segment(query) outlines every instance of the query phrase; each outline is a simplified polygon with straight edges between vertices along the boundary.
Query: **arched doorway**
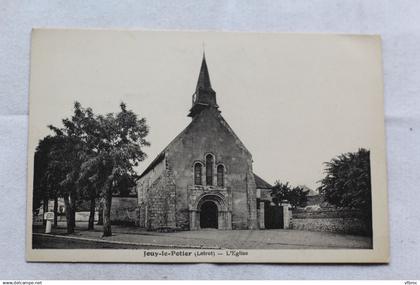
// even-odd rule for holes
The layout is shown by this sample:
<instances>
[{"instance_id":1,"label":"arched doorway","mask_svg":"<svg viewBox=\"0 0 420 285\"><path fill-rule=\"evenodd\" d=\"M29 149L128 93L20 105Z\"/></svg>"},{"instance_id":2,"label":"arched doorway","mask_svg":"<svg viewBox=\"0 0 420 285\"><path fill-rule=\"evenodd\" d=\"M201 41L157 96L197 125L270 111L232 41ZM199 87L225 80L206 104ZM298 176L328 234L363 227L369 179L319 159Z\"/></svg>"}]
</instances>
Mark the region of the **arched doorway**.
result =
<instances>
[{"instance_id":1,"label":"arched doorway","mask_svg":"<svg viewBox=\"0 0 420 285\"><path fill-rule=\"evenodd\" d=\"M212 201L206 201L201 205L200 214L200 228L213 228L217 229L218 227L218 209L216 204Z\"/></svg>"},{"instance_id":2,"label":"arched doorway","mask_svg":"<svg viewBox=\"0 0 420 285\"><path fill-rule=\"evenodd\" d=\"M190 215L190 230L197 230L207 228L212 228L222 230L228 230L232 229L232 213L228 203L228 199L225 197L229 197L225 190L219 191L212 190L206 193L203 193L197 197L195 197L192 194L189 198L194 197L192 202L191 200ZM220 192L224 191L224 193Z\"/></svg>"}]
</instances>

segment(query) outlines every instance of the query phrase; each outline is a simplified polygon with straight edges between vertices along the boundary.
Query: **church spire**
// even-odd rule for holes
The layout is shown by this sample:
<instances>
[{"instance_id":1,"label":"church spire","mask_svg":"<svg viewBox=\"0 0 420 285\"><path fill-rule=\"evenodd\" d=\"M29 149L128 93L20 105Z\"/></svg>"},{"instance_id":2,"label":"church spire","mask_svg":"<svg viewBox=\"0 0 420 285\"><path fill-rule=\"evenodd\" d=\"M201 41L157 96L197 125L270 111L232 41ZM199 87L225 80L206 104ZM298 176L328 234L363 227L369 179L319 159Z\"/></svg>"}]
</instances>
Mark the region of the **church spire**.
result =
<instances>
[{"instance_id":1,"label":"church spire","mask_svg":"<svg viewBox=\"0 0 420 285\"><path fill-rule=\"evenodd\" d=\"M200 88L207 89L211 89L211 85L210 78L206 61L205 55L205 51L203 49L203 55L202 62L199 75L199 78L198 78L196 90L197 90Z\"/></svg>"},{"instance_id":2,"label":"church spire","mask_svg":"<svg viewBox=\"0 0 420 285\"><path fill-rule=\"evenodd\" d=\"M200 70L196 88L194 95L193 93L192 107L188 116L195 118L194 117L198 114L204 109L209 107L213 107L217 109L219 108L216 102L216 92L212 88L208 69L204 49L203 52L203 56Z\"/></svg>"}]
</instances>

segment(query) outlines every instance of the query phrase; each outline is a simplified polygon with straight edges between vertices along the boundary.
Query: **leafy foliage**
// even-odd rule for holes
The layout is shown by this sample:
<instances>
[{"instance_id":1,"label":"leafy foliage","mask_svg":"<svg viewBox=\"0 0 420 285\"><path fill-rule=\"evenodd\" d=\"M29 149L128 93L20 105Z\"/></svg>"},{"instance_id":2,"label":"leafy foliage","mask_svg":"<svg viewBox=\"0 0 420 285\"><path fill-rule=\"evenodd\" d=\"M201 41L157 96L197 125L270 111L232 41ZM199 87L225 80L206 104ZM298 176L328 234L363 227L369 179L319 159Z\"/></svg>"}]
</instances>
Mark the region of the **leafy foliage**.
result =
<instances>
[{"instance_id":1,"label":"leafy foliage","mask_svg":"<svg viewBox=\"0 0 420 285\"><path fill-rule=\"evenodd\" d=\"M283 200L287 200L291 204L293 208L300 206L302 207L306 205L307 201L307 196L309 192L308 190L304 190L303 188L298 186L293 188L289 183L290 182L283 183L276 181L272 189L272 193L273 201L278 206Z\"/></svg>"},{"instance_id":2,"label":"leafy foliage","mask_svg":"<svg viewBox=\"0 0 420 285\"><path fill-rule=\"evenodd\" d=\"M78 200L91 200L91 213L95 208L95 199L101 196L104 201L104 235L111 235L110 216L110 210L113 193L126 191L135 184L137 174L134 168L141 161L145 159L146 155L141 149L149 144L145 139L149 130L144 118L138 119L135 113L127 109L125 104L121 103L120 112L103 115L95 115L91 108L84 108L77 101L74 106L74 112L71 118L63 120L63 127L48 126L54 133L54 135L45 137L39 144L35 156L34 195L34 209L41 199L50 199L52 194L63 197L65 201L68 226L68 232L72 232L74 228L74 217Z\"/></svg>"},{"instance_id":3,"label":"leafy foliage","mask_svg":"<svg viewBox=\"0 0 420 285\"><path fill-rule=\"evenodd\" d=\"M338 207L352 208L360 210L370 215L371 211L371 184L370 161L370 151L362 148L357 151L359 152L342 154L328 162L325 163L325 178L321 180L320 192L325 198L327 202Z\"/></svg>"},{"instance_id":4,"label":"leafy foliage","mask_svg":"<svg viewBox=\"0 0 420 285\"><path fill-rule=\"evenodd\" d=\"M60 138L55 136L45 136L39 143L36 149L34 159L34 172L33 195L33 211L36 211L40 206L42 202L60 195L60 183L64 178L64 173L58 168L53 168L54 158L52 155L54 150L60 144Z\"/></svg>"},{"instance_id":5,"label":"leafy foliage","mask_svg":"<svg viewBox=\"0 0 420 285\"><path fill-rule=\"evenodd\" d=\"M97 189L100 189L100 194L104 199L104 236L111 235L110 216L110 212L112 196L122 185L133 185L136 178L137 174L134 168L141 161L145 159L146 155L141 149L149 144L145 139L149 131L144 118L138 119L136 114L128 110L123 102L120 106L121 110L119 113L115 114L110 113L105 116L97 116L97 126L94 135L96 139L91 140L94 151L93 155L88 155L83 163L81 167L81 179L86 180L94 184Z\"/></svg>"}]
</instances>

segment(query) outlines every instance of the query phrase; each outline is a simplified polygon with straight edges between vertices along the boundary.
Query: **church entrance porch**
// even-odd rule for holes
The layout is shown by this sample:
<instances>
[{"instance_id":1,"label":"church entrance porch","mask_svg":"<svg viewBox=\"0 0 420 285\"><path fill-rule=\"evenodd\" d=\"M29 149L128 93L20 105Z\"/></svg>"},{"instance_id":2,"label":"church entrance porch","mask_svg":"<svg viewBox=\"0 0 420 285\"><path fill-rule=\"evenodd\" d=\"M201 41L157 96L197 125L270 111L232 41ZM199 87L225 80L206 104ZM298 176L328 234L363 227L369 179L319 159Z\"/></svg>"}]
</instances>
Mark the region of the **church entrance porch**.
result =
<instances>
[{"instance_id":1,"label":"church entrance porch","mask_svg":"<svg viewBox=\"0 0 420 285\"><path fill-rule=\"evenodd\" d=\"M218 211L217 206L214 202L210 201L206 201L206 202L202 204L200 214L200 227L201 229L208 228L213 228L217 229L218 227Z\"/></svg>"},{"instance_id":2,"label":"church entrance porch","mask_svg":"<svg viewBox=\"0 0 420 285\"><path fill-rule=\"evenodd\" d=\"M228 201L228 199L221 192L216 190L204 191L200 190L201 194L193 192L189 194L199 194L197 195L190 195L189 202L190 230L197 230L209 228L228 230L232 229L232 215Z\"/></svg>"}]
</instances>

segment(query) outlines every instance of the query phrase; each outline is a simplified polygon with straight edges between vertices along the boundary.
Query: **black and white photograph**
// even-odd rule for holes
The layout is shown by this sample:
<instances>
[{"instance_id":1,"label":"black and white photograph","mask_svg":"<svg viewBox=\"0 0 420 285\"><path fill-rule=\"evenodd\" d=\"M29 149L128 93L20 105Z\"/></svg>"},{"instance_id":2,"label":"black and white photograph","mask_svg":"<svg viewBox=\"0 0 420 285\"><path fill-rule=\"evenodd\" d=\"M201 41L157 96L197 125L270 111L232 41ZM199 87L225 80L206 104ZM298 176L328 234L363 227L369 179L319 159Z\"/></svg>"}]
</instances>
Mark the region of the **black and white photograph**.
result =
<instances>
[{"instance_id":1,"label":"black and white photograph","mask_svg":"<svg viewBox=\"0 0 420 285\"><path fill-rule=\"evenodd\" d=\"M276 263L289 262L386 263L389 256L384 114L381 40L379 36L261 33L43 29L34 29L32 33L29 118L28 164L27 261L120 262L218 262Z\"/></svg>"}]
</instances>

